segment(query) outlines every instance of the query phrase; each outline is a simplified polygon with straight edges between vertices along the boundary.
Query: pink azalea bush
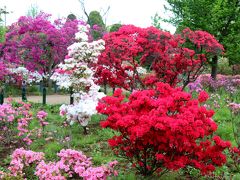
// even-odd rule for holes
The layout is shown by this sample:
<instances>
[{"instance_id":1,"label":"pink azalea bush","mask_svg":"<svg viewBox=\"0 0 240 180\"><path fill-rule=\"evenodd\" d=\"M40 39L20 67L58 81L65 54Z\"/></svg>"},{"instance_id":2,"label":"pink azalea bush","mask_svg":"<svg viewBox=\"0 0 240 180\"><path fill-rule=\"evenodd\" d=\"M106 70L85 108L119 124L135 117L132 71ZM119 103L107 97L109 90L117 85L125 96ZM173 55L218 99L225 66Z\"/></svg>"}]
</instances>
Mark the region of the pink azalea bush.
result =
<instances>
[{"instance_id":1,"label":"pink azalea bush","mask_svg":"<svg viewBox=\"0 0 240 180\"><path fill-rule=\"evenodd\" d=\"M42 161L44 157L44 153L40 152L35 152L28 150L26 150L22 148L18 149L16 149L11 156L12 160L10 164L10 165L9 169L14 176L19 175L23 175L23 168L26 166L30 166L32 164Z\"/></svg>"},{"instance_id":2,"label":"pink azalea bush","mask_svg":"<svg viewBox=\"0 0 240 180\"><path fill-rule=\"evenodd\" d=\"M24 142L29 145L32 143L32 140L29 138L30 132L28 128L29 124L32 119L32 115L29 112L30 106L31 105L23 102L20 102L20 107L14 107L10 104L6 104L0 105L0 122L1 126L0 127L1 131L0 133L0 137L2 141L0 143L7 144L8 144L15 139L16 139L16 135L17 136L21 137ZM17 130L17 134L15 134L15 127Z\"/></svg>"},{"instance_id":3,"label":"pink azalea bush","mask_svg":"<svg viewBox=\"0 0 240 180\"><path fill-rule=\"evenodd\" d=\"M226 90L227 92L232 93L236 92L239 88L240 86L240 75L231 76L227 75L220 75L222 74L217 75L217 79L215 80L212 79L210 74L201 74L195 82L188 84L188 86L191 92L196 91L196 92L200 92L203 88L210 88L213 90L217 90L221 88Z\"/></svg>"},{"instance_id":4,"label":"pink azalea bush","mask_svg":"<svg viewBox=\"0 0 240 180\"><path fill-rule=\"evenodd\" d=\"M19 137L26 145L30 145L32 142L31 136L33 135L33 131L29 129L29 125L34 118L30 112L31 108L31 104L30 104L23 102L19 102L16 104L15 102L15 105L11 104L6 104L0 105L0 140L1 138L0 144L5 145L9 145L10 143L17 142L21 144L21 141L18 141ZM45 126L48 124L45 120L47 116L47 113L43 111L39 111L37 114L37 119L38 117L41 126Z\"/></svg>"},{"instance_id":5,"label":"pink azalea bush","mask_svg":"<svg viewBox=\"0 0 240 180\"><path fill-rule=\"evenodd\" d=\"M5 77L9 72L5 64L5 63L0 60L0 85L1 85L3 81L4 83Z\"/></svg>"},{"instance_id":6,"label":"pink azalea bush","mask_svg":"<svg viewBox=\"0 0 240 180\"><path fill-rule=\"evenodd\" d=\"M37 117L42 128L43 128L47 125L49 124L46 120L46 119L48 115L49 114L44 111L39 111L36 116L37 116Z\"/></svg>"},{"instance_id":7,"label":"pink azalea bush","mask_svg":"<svg viewBox=\"0 0 240 180\"><path fill-rule=\"evenodd\" d=\"M59 160L55 162L45 162L44 153L40 152L35 152L21 148L15 150L12 155L12 158L9 169L11 174L2 173L2 177L6 176L10 176L12 177L17 176L24 177L24 170L28 167L35 167L35 175L41 180L64 180L70 177L77 178L81 177L85 180L103 180L108 178L106 177L113 175L117 176L117 172L114 169L118 162L117 161L113 161L107 164L108 165L103 165L99 167L93 167L92 164L91 159L86 156L80 151L69 149L62 149L58 154Z\"/></svg>"}]
</instances>

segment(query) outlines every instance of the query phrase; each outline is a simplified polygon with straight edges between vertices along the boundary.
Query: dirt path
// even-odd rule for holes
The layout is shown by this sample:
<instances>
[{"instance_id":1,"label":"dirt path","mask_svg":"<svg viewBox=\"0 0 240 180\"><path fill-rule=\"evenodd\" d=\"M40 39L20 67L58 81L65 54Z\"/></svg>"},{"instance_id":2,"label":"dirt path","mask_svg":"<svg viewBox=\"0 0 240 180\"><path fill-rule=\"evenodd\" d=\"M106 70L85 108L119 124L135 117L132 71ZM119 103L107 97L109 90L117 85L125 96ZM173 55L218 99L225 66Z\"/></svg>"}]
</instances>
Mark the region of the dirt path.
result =
<instances>
[{"instance_id":1,"label":"dirt path","mask_svg":"<svg viewBox=\"0 0 240 180\"><path fill-rule=\"evenodd\" d=\"M69 104L70 102L70 95L47 95L46 102L48 104ZM27 100L31 102L40 103L42 103L42 96L27 96ZM14 100L20 101L21 99L21 97L13 97ZM3 101L6 102L6 101L7 100Z\"/></svg>"}]
</instances>

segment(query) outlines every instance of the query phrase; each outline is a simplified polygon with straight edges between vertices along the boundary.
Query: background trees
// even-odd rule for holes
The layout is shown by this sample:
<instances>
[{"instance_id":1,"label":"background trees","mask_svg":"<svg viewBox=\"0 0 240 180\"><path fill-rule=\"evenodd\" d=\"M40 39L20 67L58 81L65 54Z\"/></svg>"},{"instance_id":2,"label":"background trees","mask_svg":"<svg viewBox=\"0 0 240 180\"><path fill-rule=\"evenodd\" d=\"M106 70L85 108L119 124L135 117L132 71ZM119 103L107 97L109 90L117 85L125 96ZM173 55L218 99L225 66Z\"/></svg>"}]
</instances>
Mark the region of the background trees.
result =
<instances>
[{"instance_id":1,"label":"background trees","mask_svg":"<svg viewBox=\"0 0 240 180\"><path fill-rule=\"evenodd\" d=\"M97 82L103 85L107 84L114 88L117 87L121 87L131 91L134 89L144 89L144 86L152 84L158 81L167 83L174 87L178 84L180 84L184 87L190 82L194 81L202 71L205 63L208 58L223 53L223 48L211 34L203 31L192 31L189 29L185 29L182 34L173 35L168 32L163 31L153 27L146 28L142 28L131 25L126 25L121 27L118 31L106 34L103 39L105 42L105 49L99 57L96 67L95 77L97 77Z\"/></svg>"},{"instance_id":2,"label":"background trees","mask_svg":"<svg viewBox=\"0 0 240 180\"><path fill-rule=\"evenodd\" d=\"M57 20L52 24L49 19L50 15L42 13L34 18L30 16L27 17L25 16L20 17L18 21L10 26L9 30L6 34L6 41L2 44L2 48L3 58L6 62L14 64L18 66L23 66L30 71L37 71L44 76L50 76L53 72L54 68L61 62L62 62L67 54L67 47L75 41L75 34L77 31L78 20L69 21L65 21Z\"/></svg>"},{"instance_id":3,"label":"background trees","mask_svg":"<svg viewBox=\"0 0 240 180\"><path fill-rule=\"evenodd\" d=\"M187 27L191 28L193 30L204 30L214 35L219 42L223 44L226 51L226 56L228 57L230 64L240 64L240 29L240 2L237 0L167 0L169 6L165 9L173 13L173 17L164 20L171 23L177 27L177 33ZM217 70L217 66L218 58L213 56L211 63L212 69L212 77L216 79Z\"/></svg>"}]
</instances>

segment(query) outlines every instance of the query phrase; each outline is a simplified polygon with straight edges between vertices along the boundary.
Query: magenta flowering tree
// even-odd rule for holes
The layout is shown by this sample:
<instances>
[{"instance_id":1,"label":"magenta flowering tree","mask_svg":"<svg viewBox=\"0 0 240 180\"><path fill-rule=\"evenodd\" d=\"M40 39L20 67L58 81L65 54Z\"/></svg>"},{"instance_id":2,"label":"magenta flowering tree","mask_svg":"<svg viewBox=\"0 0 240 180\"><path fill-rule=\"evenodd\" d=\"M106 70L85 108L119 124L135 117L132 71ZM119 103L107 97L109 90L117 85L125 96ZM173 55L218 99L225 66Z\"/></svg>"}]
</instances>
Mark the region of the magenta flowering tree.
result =
<instances>
[{"instance_id":1,"label":"magenta flowering tree","mask_svg":"<svg viewBox=\"0 0 240 180\"><path fill-rule=\"evenodd\" d=\"M19 18L17 22L12 24L9 29L9 31L6 35L6 41L2 47L2 51L3 59L7 62L23 66L30 71L36 71L43 75L45 79L50 76L55 68L59 63L63 61L67 53L67 47L75 41L75 34L78 30L78 23L84 23L77 20L69 20L65 22L62 19L56 20L52 24L50 20L50 15L42 13L35 18L23 16Z\"/></svg>"},{"instance_id":2,"label":"magenta flowering tree","mask_svg":"<svg viewBox=\"0 0 240 180\"><path fill-rule=\"evenodd\" d=\"M8 73L8 69L7 69L5 64L0 60L0 104L3 104L4 100L4 96L3 92L4 93L3 89L3 85L5 81L5 77Z\"/></svg>"},{"instance_id":3,"label":"magenta flowering tree","mask_svg":"<svg viewBox=\"0 0 240 180\"><path fill-rule=\"evenodd\" d=\"M7 68L6 67L5 63L0 60L0 87L4 81L5 77L9 72Z\"/></svg>"}]
</instances>

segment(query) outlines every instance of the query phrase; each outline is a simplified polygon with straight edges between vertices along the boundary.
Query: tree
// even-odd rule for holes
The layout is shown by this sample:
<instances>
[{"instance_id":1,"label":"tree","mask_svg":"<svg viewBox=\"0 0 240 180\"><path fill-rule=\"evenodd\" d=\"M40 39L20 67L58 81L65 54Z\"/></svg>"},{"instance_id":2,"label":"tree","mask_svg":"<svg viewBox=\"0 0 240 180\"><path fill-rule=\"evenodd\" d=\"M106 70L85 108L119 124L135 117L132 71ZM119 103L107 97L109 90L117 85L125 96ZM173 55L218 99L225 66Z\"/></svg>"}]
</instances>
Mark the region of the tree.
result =
<instances>
[{"instance_id":1,"label":"tree","mask_svg":"<svg viewBox=\"0 0 240 180\"><path fill-rule=\"evenodd\" d=\"M67 17L68 20L73 20L77 19L76 15L75 15L71 13L71 15L70 13Z\"/></svg>"},{"instance_id":2,"label":"tree","mask_svg":"<svg viewBox=\"0 0 240 180\"><path fill-rule=\"evenodd\" d=\"M5 36L7 29L8 28L0 25L0 43L4 42L5 40Z\"/></svg>"},{"instance_id":3,"label":"tree","mask_svg":"<svg viewBox=\"0 0 240 180\"><path fill-rule=\"evenodd\" d=\"M119 23L117 23L112 25L111 26L109 32L114 32L119 30L119 28L123 25Z\"/></svg>"},{"instance_id":4,"label":"tree","mask_svg":"<svg viewBox=\"0 0 240 180\"><path fill-rule=\"evenodd\" d=\"M84 130L84 134L87 134L87 127L88 123L91 119L91 116L96 113L96 108L99 99L101 99L104 95L103 93L99 92L100 86L98 86L94 83L93 72L91 69L91 64L96 62L98 57L104 49L104 42L105 41L101 40L90 42L88 37L89 31L88 25L78 25L79 31L75 36L78 42L79 43L75 43L68 47L68 54L64 60L64 64L60 64L51 78L56 81L57 85L61 88L65 88L67 89L71 88L73 92L72 96L74 99L74 103L67 105L63 104L60 108L60 114L64 116L66 115L67 121L71 124L77 122L82 125Z\"/></svg>"},{"instance_id":5,"label":"tree","mask_svg":"<svg viewBox=\"0 0 240 180\"><path fill-rule=\"evenodd\" d=\"M0 24L1 23L4 21L5 21L5 27L6 25L6 15L10 13L10 11L9 13L6 9L6 5L4 8L0 8ZM5 20L2 19L2 16L1 15L4 14L5 18Z\"/></svg>"},{"instance_id":6,"label":"tree","mask_svg":"<svg viewBox=\"0 0 240 180\"><path fill-rule=\"evenodd\" d=\"M164 20L171 23L177 27L177 32L179 32L185 28L188 27L194 30L203 30L208 32L214 35L218 41L224 45L226 52L226 56L229 58L230 64L240 64L240 40L239 36L240 32L240 2L237 0L167 0L170 6L165 9L172 12L174 16L170 18ZM217 70L218 57L214 56L210 62L212 69L211 75L214 79L216 78Z\"/></svg>"},{"instance_id":7,"label":"tree","mask_svg":"<svg viewBox=\"0 0 240 180\"><path fill-rule=\"evenodd\" d=\"M104 12L98 11L90 11L92 12L88 13L85 7L85 1L83 0L79 0L82 10L87 19L88 20L86 22L90 25L91 29L91 33L94 40L96 40L102 38L105 33L106 29L105 22L104 24L103 17L107 15L110 9L110 5ZM106 23L106 19L105 17L105 21Z\"/></svg>"},{"instance_id":8,"label":"tree","mask_svg":"<svg viewBox=\"0 0 240 180\"><path fill-rule=\"evenodd\" d=\"M190 29L186 29L183 35L173 35L169 33L158 29L154 27L144 28L136 27L132 25L126 25L121 27L118 31L106 34L103 39L105 42L105 49L99 57L96 67L95 75L98 84L106 85L107 84L114 88L116 87L120 87L130 91L138 89L144 89L155 82L159 81L167 83L174 87L181 84L184 87L190 82L194 81L202 71L207 57L211 55L216 55L222 52L223 48L210 33L199 31L191 31ZM187 48L182 47L187 45L185 44L192 45Z\"/></svg>"},{"instance_id":9,"label":"tree","mask_svg":"<svg viewBox=\"0 0 240 180\"><path fill-rule=\"evenodd\" d=\"M152 21L152 25L157 28L159 29L163 29L161 27L160 20L161 22L161 17L157 14L159 13L155 13L155 14L152 18L151 16Z\"/></svg>"},{"instance_id":10,"label":"tree","mask_svg":"<svg viewBox=\"0 0 240 180\"><path fill-rule=\"evenodd\" d=\"M33 5L32 3L27 12L27 16L33 17L33 18L37 17L37 16L40 12L38 5L36 4Z\"/></svg>"},{"instance_id":11,"label":"tree","mask_svg":"<svg viewBox=\"0 0 240 180\"><path fill-rule=\"evenodd\" d=\"M3 44L1 49L3 54L3 59L11 63L18 65L23 66L31 72L36 71L43 75L45 78L50 76L57 65L62 62L67 54L67 47L75 41L75 34L78 30L77 26L79 22L77 20L64 22L60 20L55 21L53 24L48 20L50 15L42 13L34 18L29 16L29 17L24 16L20 17L18 21L10 26L9 30L6 34L6 40Z\"/></svg>"},{"instance_id":12,"label":"tree","mask_svg":"<svg viewBox=\"0 0 240 180\"><path fill-rule=\"evenodd\" d=\"M91 29L91 33L93 37L94 41L95 40L102 38L104 32L106 28L104 23L102 17L98 11L91 11L88 17L88 19L87 23L90 25Z\"/></svg>"}]
</instances>

